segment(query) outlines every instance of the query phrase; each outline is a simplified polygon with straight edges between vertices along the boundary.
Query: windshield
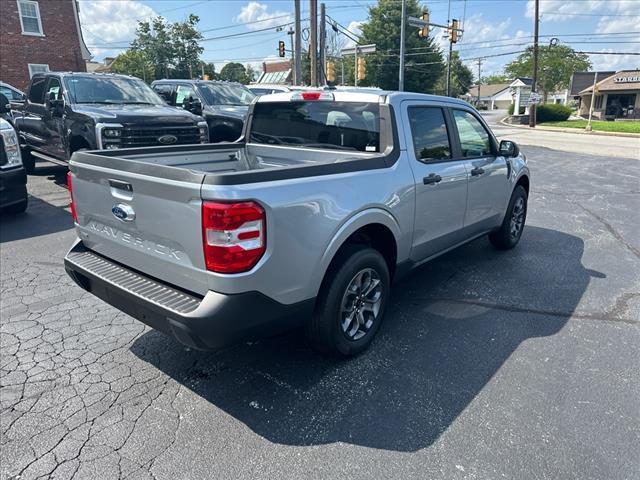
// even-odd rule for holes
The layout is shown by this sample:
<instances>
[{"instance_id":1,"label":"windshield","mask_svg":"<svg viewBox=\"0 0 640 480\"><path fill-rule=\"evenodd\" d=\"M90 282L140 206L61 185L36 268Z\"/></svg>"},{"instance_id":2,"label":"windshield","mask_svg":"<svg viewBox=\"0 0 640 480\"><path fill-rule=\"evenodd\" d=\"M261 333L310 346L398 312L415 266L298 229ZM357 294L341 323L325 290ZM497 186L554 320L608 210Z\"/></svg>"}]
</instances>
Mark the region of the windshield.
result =
<instances>
[{"instance_id":1,"label":"windshield","mask_svg":"<svg viewBox=\"0 0 640 480\"><path fill-rule=\"evenodd\" d=\"M250 141L255 143L292 145L369 152L379 152L379 105L375 103L311 101L313 102L271 102L257 103L254 107L253 119L251 125Z\"/></svg>"},{"instance_id":2,"label":"windshield","mask_svg":"<svg viewBox=\"0 0 640 480\"><path fill-rule=\"evenodd\" d=\"M118 104L140 104L163 105L164 103L160 97L148 86L141 80L134 78L99 76L74 76L65 78L66 86L71 98L72 103Z\"/></svg>"},{"instance_id":3,"label":"windshield","mask_svg":"<svg viewBox=\"0 0 640 480\"><path fill-rule=\"evenodd\" d=\"M199 90L209 105L249 105L255 96L250 90L243 86L238 84L212 83L214 84L202 84L198 85Z\"/></svg>"}]
</instances>

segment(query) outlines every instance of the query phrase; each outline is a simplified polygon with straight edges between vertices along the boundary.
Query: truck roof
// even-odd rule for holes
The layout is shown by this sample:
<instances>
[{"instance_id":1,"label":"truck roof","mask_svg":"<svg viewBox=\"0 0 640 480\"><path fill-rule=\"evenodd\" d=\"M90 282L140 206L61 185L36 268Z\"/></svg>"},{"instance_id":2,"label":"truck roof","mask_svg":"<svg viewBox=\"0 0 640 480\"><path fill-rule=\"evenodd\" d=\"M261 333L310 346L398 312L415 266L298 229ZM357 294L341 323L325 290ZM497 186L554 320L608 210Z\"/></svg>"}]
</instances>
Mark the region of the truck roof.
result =
<instances>
[{"instance_id":1,"label":"truck roof","mask_svg":"<svg viewBox=\"0 0 640 480\"><path fill-rule=\"evenodd\" d=\"M46 72L39 72L34 74L33 76L40 76L55 75L65 77L69 76L82 77L96 77L119 78L125 78L140 79L134 76L114 73L104 72L83 72L61 71L48 71Z\"/></svg>"},{"instance_id":2,"label":"truck roof","mask_svg":"<svg viewBox=\"0 0 640 480\"><path fill-rule=\"evenodd\" d=\"M346 102L360 102L377 103L382 102L395 104L404 100L417 100L469 106L466 101L450 97L435 95L410 92L403 92L387 90L374 90L374 89L362 91L355 88L351 90L347 89L336 90L326 89L306 89L302 91L295 91L269 94L257 97L256 102L259 103L292 101L292 99L298 98L303 93L314 92L318 92L322 94L332 94L335 101Z\"/></svg>"}]
</instances>

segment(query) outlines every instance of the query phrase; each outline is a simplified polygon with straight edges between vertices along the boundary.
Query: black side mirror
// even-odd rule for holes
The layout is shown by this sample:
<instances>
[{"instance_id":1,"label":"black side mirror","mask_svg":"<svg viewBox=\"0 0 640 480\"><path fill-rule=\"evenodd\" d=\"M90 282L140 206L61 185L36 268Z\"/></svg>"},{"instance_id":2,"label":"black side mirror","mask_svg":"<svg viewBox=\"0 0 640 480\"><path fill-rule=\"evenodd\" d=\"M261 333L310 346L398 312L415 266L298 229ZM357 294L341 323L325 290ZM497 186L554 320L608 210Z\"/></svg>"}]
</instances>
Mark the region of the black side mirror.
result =
<instances>
[{"instance_id":1,"label":"black side mirror","mask_svg":"<svg viewBox=\"0 0 640 480\"><path fill-rule=\"evenodd\" d=\"M8 99L4 94L0 94L0 114L3 114L10 113L11 109L11 107L10 103Z\"/></svg>"},{"instance_id":2,"label":"black side mirror","mask_svg":"<svg viewBox=\"0 0 640 480\"><path fill-rule=\"evenodd\" d=\"M520 152L519 148L515 142L507 140L501 140L499 147L499 155L506 157L517 157Z\"/></svg>"},{"instance_id":3,"label":"black side mirror","mask_svg":"<svg viewBox=\"0 0 640 480\"><path fill-rule=\"evenodd\" d=\"M183 102L183 108L188 111L192 113L197 115L201 115L203 110L202 104L200 100L192 97L187 97Z\"/></svg>"},{"instance_id":4,"label":"black side mirror","mask_svg":"<svg viewBox=\"0 0 640 480\"><path fill-rule=\"evenodd\" d=\"M64 112L65 103L63 99L50 99L48 102L48 106L50 111L53 116L62 116Z\"/></svg>"}]
</instances>

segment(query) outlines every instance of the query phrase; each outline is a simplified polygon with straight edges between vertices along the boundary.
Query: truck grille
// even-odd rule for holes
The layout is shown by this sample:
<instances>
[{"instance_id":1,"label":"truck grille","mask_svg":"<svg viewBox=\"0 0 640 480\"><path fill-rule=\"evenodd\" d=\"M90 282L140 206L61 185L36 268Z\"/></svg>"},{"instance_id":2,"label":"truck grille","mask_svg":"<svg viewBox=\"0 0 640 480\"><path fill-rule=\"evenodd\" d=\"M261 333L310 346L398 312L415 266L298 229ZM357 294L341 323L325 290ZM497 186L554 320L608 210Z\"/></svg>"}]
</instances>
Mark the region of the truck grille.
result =
<instances>
[{"instance_id":1,"label":"truck grille","mask_svg":"<svg viewBox=\"0 0 640 480\"><path fill-rule=\"evenodd\" d=\"M193 126L162 128L143 128L139 127L123 129L120 144L120 148L169 145L192 144L197 144L201 142L199 126L194 125ZM176 138L175 142L162 143L159 139L164 136L172 136Z\"/></svg>"}]
</instances>

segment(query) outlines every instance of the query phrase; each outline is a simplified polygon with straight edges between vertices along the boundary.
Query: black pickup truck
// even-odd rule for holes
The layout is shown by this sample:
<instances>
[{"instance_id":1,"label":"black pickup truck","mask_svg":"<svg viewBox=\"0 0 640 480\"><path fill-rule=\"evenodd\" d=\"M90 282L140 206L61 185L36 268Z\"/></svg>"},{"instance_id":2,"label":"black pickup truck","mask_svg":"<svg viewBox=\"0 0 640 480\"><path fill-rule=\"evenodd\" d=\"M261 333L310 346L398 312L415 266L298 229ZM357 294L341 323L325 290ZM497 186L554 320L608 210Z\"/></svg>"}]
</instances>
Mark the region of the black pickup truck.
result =
<instances>
[{"instance_id":1,"label":"black pickup truck","mask_svg":"<svg viewBox=\"0 0 640 480\"><path fill-rule=\"evenodd\" d=\"M167 105L151 88L138 78L112 74L46 72L33 76L23 106L13 112L14 124L19 133L25 170L30 173L34 170L36 158L59 164L66 165L73 153L82 150L109 149L203 143L208 143L208 127L203 118L185 110Z\"/></svg>"}]
</instances>

